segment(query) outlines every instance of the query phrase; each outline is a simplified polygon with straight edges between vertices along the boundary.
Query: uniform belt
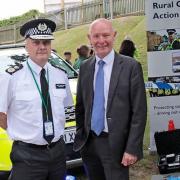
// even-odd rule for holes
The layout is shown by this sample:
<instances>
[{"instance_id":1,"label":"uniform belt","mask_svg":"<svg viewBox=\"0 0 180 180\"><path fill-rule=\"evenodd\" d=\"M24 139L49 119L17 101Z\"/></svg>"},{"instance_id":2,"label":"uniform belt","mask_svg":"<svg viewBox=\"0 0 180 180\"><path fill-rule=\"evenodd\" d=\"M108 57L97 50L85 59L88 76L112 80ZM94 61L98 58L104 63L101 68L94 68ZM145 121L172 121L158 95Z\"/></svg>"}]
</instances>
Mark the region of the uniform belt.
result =
<instances>
[{"instance_id":1,"label":"uniform belt","mask_svg":"<svg viewBox=\"0 0 180 180\"><path fill-rule=\"evenodd\" d=\"M94 131L90 130L89 136L94 138L99 137L108 137L109 133L103 131L103 133L102 131L100 135L96 135L96 133Z\"/></svg>"},{"instance_id":2,"label":"uniform belt","mask_svg":"<svg viewBox=\"0 0 180 180\"><path fill-rule=\"evenodd\" d=\"M52 144L41 145L33 144L20 141L14 141L14 145L18 145L32 148L47 149L51 149L52 148L61 141L63 140L63 136L61 136L59 140L55 142L50 143Z\"/></svg>"}]
</instances>

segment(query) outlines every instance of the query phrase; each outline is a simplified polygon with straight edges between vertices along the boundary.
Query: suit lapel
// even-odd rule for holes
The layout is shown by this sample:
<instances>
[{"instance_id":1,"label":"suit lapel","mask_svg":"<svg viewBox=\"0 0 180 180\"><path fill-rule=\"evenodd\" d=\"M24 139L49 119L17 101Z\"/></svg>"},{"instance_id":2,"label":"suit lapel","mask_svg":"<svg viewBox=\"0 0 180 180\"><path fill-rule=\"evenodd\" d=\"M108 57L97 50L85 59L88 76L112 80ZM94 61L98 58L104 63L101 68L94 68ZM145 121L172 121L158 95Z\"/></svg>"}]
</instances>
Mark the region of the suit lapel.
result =
<instances>
[{"instance_id":1,"label":"suit lapel","mask_svg":"<svg viewBox=\"0 0 180 180\"><path fill-rule=\"evenodd\" d=\"M121 65L122 61L123 63L122 58L115 53L115 57L112 70L110 81L109 88L108 98L107 107L107 111L108 113L113 97L114 93L116 89L120 73L122 69L122 63Z\"/></svg>"},{"instance_id":2,"label":"suit lapel","mask_svg":"<svg viewBox=\"0 0 180 180\"><path fill-rule=\"evenodd\" d=\"M89 98L91 106L92 108L93 96L94 96L93 89L94 85L93 84L94 78L95 64L95 60L96 62L95 57L94 57L90 60L90 64L89 68L91 69L88 70L89 74L88 75L88 79L89 83L86 83L89 85L86 87L89 93L87 94L89 94Z\"/></svg>"}]
</instances>

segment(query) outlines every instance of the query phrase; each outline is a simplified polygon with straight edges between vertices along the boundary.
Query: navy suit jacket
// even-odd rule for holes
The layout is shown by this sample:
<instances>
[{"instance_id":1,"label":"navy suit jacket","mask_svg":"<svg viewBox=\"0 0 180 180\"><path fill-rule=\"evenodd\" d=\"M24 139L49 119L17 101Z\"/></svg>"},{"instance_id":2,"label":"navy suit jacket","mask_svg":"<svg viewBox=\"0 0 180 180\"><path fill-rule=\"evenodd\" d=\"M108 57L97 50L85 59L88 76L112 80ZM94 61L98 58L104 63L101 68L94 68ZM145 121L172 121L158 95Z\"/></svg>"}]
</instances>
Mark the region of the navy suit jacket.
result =
<instances>
[{"instance_id":1,"label":"navy suit jacket","mask_svg":"<svg viewBox=\"0 0 180 180\"><path fill-rule=\"evenodd\" d=\"M120 162L124 152L126 152L135 155L140 159L143 155L143 137L145 128L146 120L147 109L146 104L146 96L142 70L141 65L137 61L130 57L125 56L115 53L115 57L110 81L106 115L107 119L108 128L109 134L108 139L114 159ZM95 65L95 57L92 57L83 63L80 68L78 83L77 88L76 111L76 117L77 129L74 144L74 150L77 151L81 150L86 143L88 138L91 126L91 118L93 99L93 84Z\"/></svg>"}]
</instances>

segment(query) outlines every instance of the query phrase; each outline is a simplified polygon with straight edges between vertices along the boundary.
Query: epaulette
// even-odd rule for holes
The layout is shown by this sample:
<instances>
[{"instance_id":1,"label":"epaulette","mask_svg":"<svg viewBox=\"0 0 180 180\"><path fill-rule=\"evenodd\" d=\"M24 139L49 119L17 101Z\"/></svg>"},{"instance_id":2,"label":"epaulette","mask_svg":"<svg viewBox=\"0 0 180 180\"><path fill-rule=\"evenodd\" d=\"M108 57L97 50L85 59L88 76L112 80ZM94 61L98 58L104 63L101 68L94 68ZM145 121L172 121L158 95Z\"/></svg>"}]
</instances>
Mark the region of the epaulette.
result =
<instances>
[{"instance_id":1,"label":"epaulette","mask_svg":"<svg viewBox=\"0 0 180 180\"><path fill-rule=\"evenodd\" d=\"M22 64L14 64L16 65L11 65L8 69L4 70L11 75L24 67L23 66Z\"/></svg>"},{"instance_id":2,"label":"epaulette","mask_svg":"<svg viewBox=\"0 0 180 180\"><path fill-rule=\"evenodd\" d=\"M59 69L63 71L67 74L67 71L58 65L55 64L51 62L51 65L54 67Z\"/></svg>"}]
</instances>

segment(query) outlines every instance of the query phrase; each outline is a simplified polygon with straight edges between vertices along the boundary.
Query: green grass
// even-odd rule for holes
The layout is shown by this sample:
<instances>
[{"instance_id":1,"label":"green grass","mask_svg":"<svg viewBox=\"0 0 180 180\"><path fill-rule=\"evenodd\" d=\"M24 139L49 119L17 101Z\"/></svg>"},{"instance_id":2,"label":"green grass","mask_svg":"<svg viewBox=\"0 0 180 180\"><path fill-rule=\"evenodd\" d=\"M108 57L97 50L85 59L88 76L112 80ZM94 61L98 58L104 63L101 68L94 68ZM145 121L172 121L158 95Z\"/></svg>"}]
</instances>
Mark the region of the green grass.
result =
<instances>
[{"instance_id":1,"label":"green grass","mask_svg":"<svg viewBox=\"0 0 180 180\"><path fill-rule=\"evenodd\" d=\"M145 16L128 16L130 17L125 17L114 19L113 22L112 20L114 29L117 31L117 37L114 46L115 50L118 51L121 43L124 38L126 35L130 36L135 43L139 51L140 57L139 55L138 61L140 61L142 65L144 73L144 77L146 81L147 80L147 76L146 47L146 42L145 21ZM85 25L79 26L71 29L63 30L59 31L55 33L55 39L53 42L53 48L57 50L59 54L63 57L63 55L64 51L68 51L67 50L72 52L72 56L73 62L77 55L76 50L80 45L85 44L89 44L89 42L87 36L88 29L89 25Z\"/></svg>"},{"instance_id":2,"label":"green grass","mask_svg":"<svg viewBox=\"0 0 180 180\"><path fill-rule=\"evenodd\" d=\"M117 33L117 37L114 46L115 50L118 51L121 43L125 36L127 35L132 38L135 43L137 48L138 48L139 54L138 60L141 64L143 68L144 78L147 82L147 46L146 33L145 20L145 16L127 16L129 17L124 17L112 20L113 26ZM67 50L72 52L73 59L75 59L77 55L76 52L77 47L83 44L89 44L87 37L88 27L90 25L81 25L83 26L76 27L72 29L64 30L55 33L55 39L53 42L53 48L55 48L62 57L64 52ZM152 155L149 155L149 134L150 136L149 113L148 115L147 123L146 127L144 139L144 159L139 162L132 167L130 172L131 180L150 180L152 174L156 174L158 173L156 165L156 156ZM87 179L83 175L79 175L77 179ZM148 99L148 105L149 103L149 97Z\"/></svg>"}]
</instances>

